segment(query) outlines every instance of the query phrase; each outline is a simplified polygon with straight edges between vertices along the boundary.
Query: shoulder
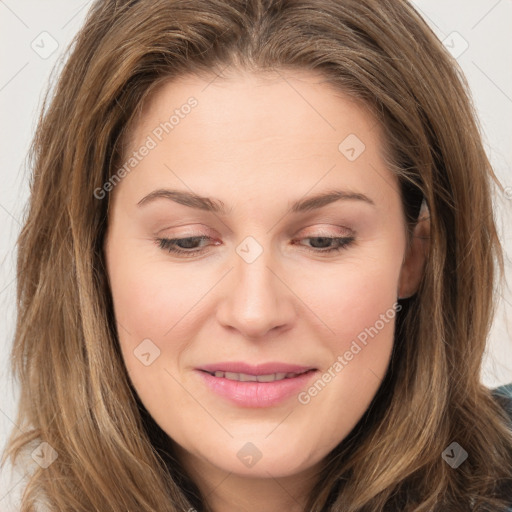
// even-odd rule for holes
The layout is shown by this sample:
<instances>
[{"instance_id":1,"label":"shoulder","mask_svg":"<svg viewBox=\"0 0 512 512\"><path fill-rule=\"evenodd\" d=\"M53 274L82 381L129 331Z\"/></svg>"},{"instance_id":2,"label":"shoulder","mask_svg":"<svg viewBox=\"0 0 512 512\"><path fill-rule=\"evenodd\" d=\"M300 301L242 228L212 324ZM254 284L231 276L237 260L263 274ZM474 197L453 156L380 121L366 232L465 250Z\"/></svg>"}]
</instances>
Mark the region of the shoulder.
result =
<instances>
[{"instance_id":1,"label":"shoulder","mask_svg":"<svg viewBox=\"0 0 512 512\"><path fill-rule=\"evenodd\" d=\"M512 432L512 383L508 383L510 384L503 385L493 389L491 389L491 393L500 406L501 406L508 416L510 421L510 428ZM512 512L512 503L507 511Z\"/></svg>"},{"instance_id":2,"label":"shoulder","mask_svg":"<svg viewBox=\"0 0 512 512\"><path fill-rule=\"evenodd\" d=\"M508 383L510 384L503 385L493 389L491 389L491 393L496 400L505 411L509 417L511 422L511 429L512 427L512 383Z\"/></svg>"}]
</instances>

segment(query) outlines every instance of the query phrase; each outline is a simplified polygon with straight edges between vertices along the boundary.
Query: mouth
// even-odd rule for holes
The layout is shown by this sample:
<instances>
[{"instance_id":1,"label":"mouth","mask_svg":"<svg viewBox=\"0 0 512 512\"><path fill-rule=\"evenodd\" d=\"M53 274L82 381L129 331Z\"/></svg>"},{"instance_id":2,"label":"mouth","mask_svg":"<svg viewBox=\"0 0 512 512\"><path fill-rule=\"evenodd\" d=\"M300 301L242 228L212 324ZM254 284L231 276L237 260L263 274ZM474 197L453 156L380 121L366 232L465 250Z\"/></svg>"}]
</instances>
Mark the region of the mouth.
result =
<instances>
[{"instance_id":1,"label":"mouth","mask_svg":"<svg viewBox=\"0 0 512 512\"><path fill-rule=\"evenodd\" d=\"M200 370L216 378L224 378L232 381L247 382L274 382L297 377L301 375L315 371L315 369L310 369L300 372L280 372L256 375L247 373L243 373L224 371L216 370L218 371L212 371Z\"/></svg>"},{"instance_id":2,"label":"mouth","mask_svg":"<svg viewBox=\"0 0 512 512\"><path fill-rule=\"evenodd\" d=\"M232 404L238 407L249 408L264 408L277 406L292 398L309 385L318 372L317 368L281 363L269 363L253 366L240 362L227 362L208 365L196 369L197 374L202 377L202 381L210 391L224 400L228 400Z\"/></svg>"}]
</instances>

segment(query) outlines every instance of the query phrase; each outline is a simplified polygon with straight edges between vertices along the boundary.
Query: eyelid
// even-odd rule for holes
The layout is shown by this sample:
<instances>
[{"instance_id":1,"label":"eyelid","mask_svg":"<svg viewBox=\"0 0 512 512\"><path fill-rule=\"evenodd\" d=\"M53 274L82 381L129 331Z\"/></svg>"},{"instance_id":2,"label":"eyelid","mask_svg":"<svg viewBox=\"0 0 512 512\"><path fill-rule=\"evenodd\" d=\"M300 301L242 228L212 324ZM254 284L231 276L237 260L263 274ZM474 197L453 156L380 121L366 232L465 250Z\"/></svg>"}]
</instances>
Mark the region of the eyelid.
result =
<instances>
[{"instance_id":1,"label":"eyelid","mask_svg":"<svg viewBox=\"0 0 512 512\"><path fill-rule=\"evenodd\" d=\"M159 230L155 232L154 236L158 237L159 236L173 238L177 238L179 237L184 238L200 236L205 236L214 237L215 230L209 228L203 224L196 223L194 224L190 224L176 225L168 226ZM173 233L166 236L162 234L169 231ZM196 233L194 226L201 226ZM183 229L183 234L178 230Z\"/></svg>"},{"instance_id":2,"label":"eyelid","mask_svg":"<svg viewBox=\"0 0 512 512\"><path fill-rule=\"evenodd\" d=\"M334 228L338 229L341 232L335 232L333 233L331 229L326 228L322 226L316 229L312 228L317 224L312 224L311 226L307 226L300 229L290 238L295 239L299 237L312 238L322 237L341 238L345 237L347 238L355 236L356 232L348 227L336 225L330 225ZM165 238L169 239L188 238L208 238L213 239L218 238L214 235L212 230L205 227L205 231L179 233L175 233L163 235L162 233L171 228L167 228L160 230L155 234L155 238ZM312 234L307 233L303 234L302 232L310 228L314 230Z\"/></svg>"},{"instance_id":3,"label":"eyelid","mask_svg":"<svg viewBox=\"0 0 512 512\"><path fill-rule=\"evenodd\" d=\"M311 236L300 237L292 239L292 244L302 247L305 252L318 256L318 255L325 258L336 255L353 245L356 240L355 235L343 236L332 236L316 233ZM200 243L205 240L212 240L210 236L201 235L197 236L190 236L167 238L157 238L154 240L159 248L180 259L193 258L197 256L202 256L210 252L211 245L219 245L219 242L204 246L201 248L179 248L176 244L185 240L189 240L194 239L199 240ZM319 248L304 246L299 243L303 240L309 239L326 239L331 241L335 245L325 248Z\"/></svg>"},{"instance_id":4,"label":"eyelid","mask_svg":"<svg viewBox=\"0 0 512 512\"><path fill-rule=\"evenodd\" d=\"M344 226L335 226L333 225L329 228L322 226L315 228L316 224L303 228L298 232L301 233L304 231L309 229L313 229L314 234L310 236L350 236L355 234L355 231L351 229ZM338 230L340 233L333 233L332 229Z\"/></svg>"}]
</instances>

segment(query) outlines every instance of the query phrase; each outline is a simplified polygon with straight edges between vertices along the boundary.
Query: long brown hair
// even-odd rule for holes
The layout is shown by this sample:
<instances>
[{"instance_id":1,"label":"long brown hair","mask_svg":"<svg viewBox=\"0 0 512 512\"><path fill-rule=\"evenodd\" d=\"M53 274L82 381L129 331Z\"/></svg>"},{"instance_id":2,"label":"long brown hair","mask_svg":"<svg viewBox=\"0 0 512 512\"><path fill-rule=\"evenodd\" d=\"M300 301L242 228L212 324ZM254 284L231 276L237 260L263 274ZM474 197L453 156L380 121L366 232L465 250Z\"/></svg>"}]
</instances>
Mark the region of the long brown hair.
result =
<instances>
[{"instance_id":1,"label":"long brown hair","mask_svg":"<svg viewBox=\"0 0 512 512\"><path fill-rule=\"evenodd\" d=\"M457 65L415 10L403 0L101 0L94 2L84 26L77 36L52 98L45 103L32 148L33 171L29 209L18 242L17 291L18 312L11 366L21 389L17 422L23 433L13 430L4 458L15 458L29 446L46 441L59 456L51 465L34 471L25 494L21 512L29 511L32 500L45 496L52 511L163 511L210 510L205 497L179 464L169 441L144 408L131 385L120 352L102 249L110 198L98 199L94 192L111 179L122 154L122 143L144 100L163 82L190 72L212 77L229 67L254 71L296 69L320 72L326 81L370 107L382 124L389 148L390 167L399 175L408 222L414 225L420 199L425 198L431 222L430 250L419 292L400 303L391 364L376 397L357 426L329 455L305 510L354 512L451 510L491 510L505 506L512 476L512 438L506 416L481 381L481 363L494 310L495 288L502 257L493 217L491 194L495 177L485 154L465 81ZM455 440L470 456L455 470L440 455Z\"/></svg>"}]
</instances>

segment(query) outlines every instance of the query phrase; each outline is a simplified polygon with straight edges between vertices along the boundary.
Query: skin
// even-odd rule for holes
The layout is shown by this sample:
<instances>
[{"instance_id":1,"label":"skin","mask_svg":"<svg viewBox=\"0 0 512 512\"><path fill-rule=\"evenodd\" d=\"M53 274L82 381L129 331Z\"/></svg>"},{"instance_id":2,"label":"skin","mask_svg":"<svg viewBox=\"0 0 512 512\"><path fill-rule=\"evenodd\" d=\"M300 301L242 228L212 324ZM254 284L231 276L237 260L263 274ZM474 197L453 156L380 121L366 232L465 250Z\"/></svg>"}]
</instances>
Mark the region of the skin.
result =
<instances>
[{"instance_id":1,"label":"skin","mask_svg":"<svg viewBox=\"0 0 512 512\"><path fill-rule=\"evenodd\" d=\"M323 373L350 348L352 341L394 306L398 297L410 296L417 290L425 259L426 222L419 223L409 244L397 179L384 164L382 129L368 110L323 82L321 77L307 72L251 73L238 71L216 80L189 76L162 85L145 105L128 141L126 156L141 147L155 128L193 95L199 104L172 129L112 191L105 253L123 359L137 393L156 422L168 434L180 458L216 512L301 510L326 455L345 438L367 409L386 372L393 344L394 319L390 320L308 404L302 404L294 397L274 407L248 408L234 405L210 391L193 370L202 364L224 361L243 361L254 364L276 361L312 366ZM179 189L222 200L228 210L225 215L195 209L163 198L136 205L148 193L160 188ZM295 214L288 210L293 201L334 188L366 195L374 204L359 200L340 200L313 211ZM212 239L190 246L203 252L191 257L175 256L155 243L158 237L189 237L207 235ZM365 150L352 162L337 147L351 133L365 143ZM355 241L337 252L322 254L318 237L345 237L352 235ZM248 235L254 238L264 251L250 264L235 251ZM133 353L145 338L159 348L160 355L147 367ZM243 464L236 454L250 441L263 455L251 468Z\"/></svg>"}]
</instances>

